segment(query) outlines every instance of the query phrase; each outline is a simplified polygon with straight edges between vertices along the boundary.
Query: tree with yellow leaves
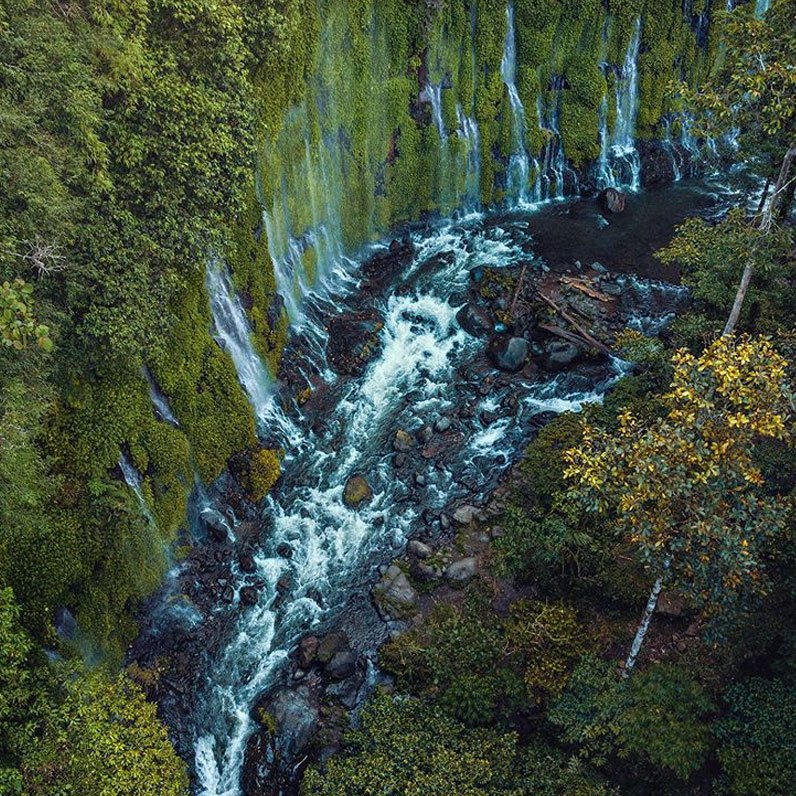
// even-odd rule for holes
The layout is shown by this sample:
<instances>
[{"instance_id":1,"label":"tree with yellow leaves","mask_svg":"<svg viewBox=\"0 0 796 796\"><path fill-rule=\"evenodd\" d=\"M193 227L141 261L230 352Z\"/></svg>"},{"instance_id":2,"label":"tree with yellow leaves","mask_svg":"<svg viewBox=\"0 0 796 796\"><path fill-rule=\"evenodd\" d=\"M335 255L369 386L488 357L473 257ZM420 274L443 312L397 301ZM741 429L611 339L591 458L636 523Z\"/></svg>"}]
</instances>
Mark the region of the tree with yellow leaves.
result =
<instances>
[{"instance_id":1,"label":"tree with yellow leaves","mask_svg":"<svg viewBox=\"0 0 796 796\"><path fill-rule=\"evenodd\" d=\"M629 412L621 414L616 432L585 426L581 444L565 453L565 476L590 510L615 512L618 529L637 549L643 563L656 578L625 665L625 676L633 669L663 585L675 587L709 610L730 603L748 590L765 591L762 554L766 542L784 530L785 505L762 492L763 478L753 459L754 442L761 437L784 439L789 412L786 362L767 338L737 340L724 335L697 357L684 349L673 356L674 373L669 392L664 397L666 415L644 425Z\"/></svg>"}]
</instances>

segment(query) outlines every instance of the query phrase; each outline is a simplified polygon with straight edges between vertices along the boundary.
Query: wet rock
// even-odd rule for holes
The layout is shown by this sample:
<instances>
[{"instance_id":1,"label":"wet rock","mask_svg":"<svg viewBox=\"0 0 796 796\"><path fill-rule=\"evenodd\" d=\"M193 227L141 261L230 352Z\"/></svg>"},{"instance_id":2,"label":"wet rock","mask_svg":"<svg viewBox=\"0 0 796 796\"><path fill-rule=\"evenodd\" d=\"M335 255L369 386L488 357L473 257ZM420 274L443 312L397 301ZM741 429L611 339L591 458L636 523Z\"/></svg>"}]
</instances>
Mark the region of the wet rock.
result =
<instances>
[{"instance_id":1,"label":"wet rock","mask_svg":"<svg viewBox=\"0 0 796 796\"><path fill-rule=\"evenodd\" d=\"M356 654L350 649L346 649L340 651L335 654L325 668L326 674L333 679L338 680L343 680L351 676L354 672L356 668L357 658Z\"/></svg>"},{"instance_id":2,"label":"wet rock","mask_svg":"<svg viewBox=\"0 0 796 796\"><path fill-rule=\"evenodd\" d=\"M306 748L314 732L319 718L318 709L311 699L308 689L303 685L296 688L283 687L277 690L271 697L260 703L259 708L271 716L276 727L277 751L283 760L294 760L298 754Z\"/></svg>"},{"instance_id":3,"label":"wet rock","mask_svg":"<svg viewBox=\"0 0 796 796\"><path fill-rule=\"evenodd\" d=\"M204 523L209 537L212 541L220 543L226 542L228 538L228 528L223 518L213 513L208 513L203 516Z\"/></svg>"},{"instance_id":4,"label":"wet rock","mask_svg":"<svg viewBox=\"0 0 796 796\"><path fill-rule=\"evenodd\" d=\"M474 578L478 573L478 563L476 557L467 557L454 562L448 566L445 572L445 577L447 581L453 585L459 586L464 585Z\"/></svg>"},{"instance_id":5,"label":"wet rock","mask_svg":"<svg viewBox=\"0 0 796 796\"><path fill-rule=\"evenodd\" d=\"M231 604L234 600L234 588L230 585L226 585L221 592L220 598L224 603Z\"/></svg>"},{"instance_id":6,"label":"wet rock","mask_svg":"<svg viewBox=\"0 0 796 796\"><path fill-rule=\"evenodd\" d=\"M447 417L442 417L436 421L434 428L439 433L443 433L449 430L453 422Z\"/></svg>"},{"instance_id":7,"label":"wet rock","mask_svg":"<svg viewBox=\"0 0 796 796\"><path fill-rule=\"evenodd\" d=\"M319 646L319 639L315 636L307 636L300 641L296 653L296 657L297 665L302 669L309 669L316 660L316 656Z\"/></svg>"},{"instance_id":8,"label":"wet rock","mask_svg":"<svg viewBox=\"0 0 796 796\"><path fill-rule=\"evenodd\" d=\"M614 188L606 188L600 195L600 203L603 208L609 212L616 214L624 211L626 206L626 194Z\"/></svg>"},{"instance_id":9,"label":"wet rock","mask_svg":"<svg viewBox=\"0 0 796 796\"><path fill-rule=\"evenodd\" d=\"M397 619L404 618L414 613L418 600L418 595L404 572L397 566L392 564L379 582L373 588L374 598L380 614L386 619Z\"/></svg>"},{"instance_id":10,"label":"wet rock","mask_svg":"<svg viewBox=\"0 0 796 796\"><path fill-rule=\"evenodd\" d=\"M453 307L460 307L468 302L469 298L468 294L463 291L458 292L451 293L448 299L448 304Z\"/></svg>"},{"instance_id":11,"label":"wet rock","mask_svg":"<svg viewBox=\"0 0 796 796\"><path fill-rule=\"evenodd\" d=\"M283 558L288 559L292 558L293 550L290 544L286 543L281 543L276 547L276 552L278 556Z\"/></svg>"},{"instance_id":12,"label":"wet rock","mask_svg":"<svg viewBox=\"0 0 796 796\"><path fill-rule=\"evenodd\" d=\"M372 498L372 491L366 479L358 474L350 478L346 484L343 495L343 499L346 504L351 507L356 507Z\"/></svg>"},{"instance_id":13,"label":"wet rock","mask_svg":"<svg viewBox=\"0 0 796 796\"><path fill-rule=\"evenodd\" d=\"M475 283L480 283L483 279L485 274L485 270L483 266L477 266L469 271L469 275L471 280Z\"/></svg>"},{"instance_id":14,"label":"wet rock","mask_svg":"<svg viewBox=\"0 0 796 796\"><path fill-rule=\"evenodd\" d=\"M365 680L365 671L357 670L350 676L339 682L330 684L326 690L327 694L337 699L346 710L353 710L359 703L359 695Z\"/></svg>"},{"instance_id":15,"label":"wet rock","mask_svg":"<svg viewBox=\"0 0 796 796\"><path fill-rule=\"evenodd\" d=\"M479 337L486 337L493 331L493 322L489 312L482 307L472 303L468 303L461 308L456 314L456 318L461 327L471 335Z\"/></svg>"},{"instance_id":16,"label":"wet rock","mask_svg":"<svg viewBox=\"0 0 796 796\"><path fill-rule=\"evenodd\" d=\"M421 473L417 473L415 476L415 484L419 486L426 486L426 476Z\"/></svg>"},{"instance_id":17,"label":"wet rock","mask_svg":"<svg viewBox=\"0 0 796 796\"><path fill-rule=\"evenodd\" d=\"M490 341L487 352L490 359L497 368L510 372L516 372L522 369L529 352L528 342L523 338L501 335L495 337Z\"/></svg>"},{"instance_id":18,"label":"wet rock","mask_svg":"<svg viewBox=\"0 0 796 796\"><path fill-rule=\"evenodd\" d=\"M276 586L276 591L279 593L283 593L287 592L290 588L292 584L291 579L289 575L282 575L278 580Z\"/></svg>"},{"instance_id":19,"label":"wet rock","mask_svg":"<svg viewBox=\"0 0 796 796\"><path fill-rule=\"evenodd\" d=\"M316 650L315 658L322 664L328 664L335 655L339 652L350 649L350 645L348 637L344 631L332 631L321 639Z\"/></svg>"},{"instance_id":20,"label":"wet rock","mask_svg":"<svg viewBox=\"0 0 796 796\"><path fill-rule=\"evenodd\" d=\"M433 429L430 425L426 425L420 429L417 435L421 443L427 443L432 439L434 434Z\"/></svg>"},{"instance_id":21,"label":"wet rock","mask_svg":"<svg viewBox=\"0 0 796 796\"><path fill-rule=\"evenodd\" d=\"M593 270L599 274L607 274L608 270L602 263L594 261L591 266L592 270Z\"/></svg>"},{"instance_id":22,"label":"wet rock","mask_svg":"<svg viewBox=\"0 0 796 796\"><path fill-rule=\"evenodd\" d=\"M361 269L363 274L368 278L371 287L375 289L386 285L404 270L414 253L414 246L411 240L392 240L388 250L380 251L362 265Z\"/></svg>"},{"instance_id":23,"label":"wet rock","mask_svg":"<svg viewBox=\"0 0 796 796\"><path fill-rule=\"evenodd\" d=\"M381 318L374 309L363 312L346 314L332 318L327 326L329 336L327 346L327 356L331 369L340 375L357 375L378 352L380 347L380 332L383 326Z\"/></svg>"},{"instance_id":24,"label":"wet rock","mask_svg":"<svg viewBox=\"0 0 796 796\"><path fill-rule=\"evenodd\" d=\"M396 432L393 445L394 450L400 452L407 452L411 450L415 447L415 440L409 433L402 429L400 429Z\"/></svg>"},{"instance_id":25,"label":"wet rock","mask_svg":"<svg viewBox=\"0 0 796 796\"><path fill-rule=\"evenodd\" d=\"M395 468L400 468L404 466L407 460L406 453L397 453L394 457L393 461Z\"/></svg>"},{"instance_id":26,"label":"wet rock","mask_svg":"<svg viewBox=\"0 0 796 796\"><path fill-rule=\"evenodd\" d=\"M453 514L453 521L460 525L468 525L474 521L479 513L478 509L471 505L463 505L456 509Z\"/></svg>"},{"instance_id":27,"label":"wet rock","mask_svg":"<svg viewBox=\"0 0 796 796\"><path fill-rule=\"evenodd\" d=\"M259 595L257 589L251 586L246 586L240 589L240 601L243 606L253 606L257 604Z\"/></svg>"},{"instance_id":28,"label":"wet rock","mask_svg":"<svg viewBox=\"0 0 796 796\"><path fill-rule=\"evenodd\" d=\"M430 546L418 540L411 540L407 547L409 553L420 559L425 559L433 555L433 551Z\"/></svg>"},{"instance_id":29,"label":"wet rock","mask_svg":"<svg viewBox=\"0 0 796 796\"><path fill-rule=\"evenodd\" d=\"M450 526L451 522L447 514L443 513L440 516L440 525L443 530L447 530Z\"/></svg>"},{"instance_id":30,"label":"wet rock","mask_svg":"<svg viewBox=\"0 0 796 796\"><path fill-rule=\"evenodd\" d=\"M574 345L565 341L551 341L546 347L546 363L549 368L553 370L560 370L569 366L575 362L580 355L579 349Z\"/></svg>"},{"instance_id":31,"label":"wet rock","mask_svg":"<svg viewBox=\"0 0 796 796\"><path fill-rule=\"evenodd\" d=\"M275 772L278 760L275 738L268 731L259 731L250 737L245 750L243 770L241 777L241 786L245 796L276 796L279 787L275 780Z\"/></svg>"},{"instance_id":32,"label":"wet rock","mask_svg":"<svg viewBox=\"0 0 796 796\"><path fill-rule=\"evenodd\" d=\"M622 294L623 290L621 286L615 282L604 282L600 287L601 292L609 296L614 297L618 297Z\"/></svg>"},{"instance_id":33,"label":"wet rock","mask_svg":"<svg viewBox=\"0 0 796 796\"><path fill-rule=\"evenodd\" d=\"M245 553L240 555L239 560L239 567L242 572L246 574L252 574L257 570L253 556L247 553Z\"/></svg>"}]
</instances>

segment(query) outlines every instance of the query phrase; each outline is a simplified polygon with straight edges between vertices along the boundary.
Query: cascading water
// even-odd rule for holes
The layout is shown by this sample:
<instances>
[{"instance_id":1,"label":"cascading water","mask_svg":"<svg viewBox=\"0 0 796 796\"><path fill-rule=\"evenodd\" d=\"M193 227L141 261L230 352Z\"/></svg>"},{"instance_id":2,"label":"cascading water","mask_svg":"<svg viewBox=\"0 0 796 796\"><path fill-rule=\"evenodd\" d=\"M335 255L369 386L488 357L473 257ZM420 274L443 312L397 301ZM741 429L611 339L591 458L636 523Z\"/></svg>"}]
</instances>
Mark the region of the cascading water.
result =
<instances>
[{"instance_id":1,"label":"cascading water","mask_svg":"<svg viewBox=\"0 0 796 796\"><path fill-rule=\"evenodd\" d=\"M540 130L545 138L545 142L542 159L536 180L535 194L541 201L564 198L564 180L566 168L566 160L558 122L559 109L558 111L559 92L554 89L554 101L546 106L541 91L537 96L537 115Z\"/></svg>"},{"instance_id":2,"label":"cascading water","mask_svg":"<svg viewBox=\"0 0 796 796\"><path fill-rule=\"evenodd\" d=\"M150 371L146 366L142 366L142 373L146 380L148 385L149 395L156 413L159 418L175 427L179 427L179 423L170 406L166 397L160 389Z\"/></svg>"},{"instance_id":3,"label":"cascading water","mask_svg":"<svg viewBox=\"0 0 796 796\"><path fill-rule=\"evenodd\" d=\"M335 406L324 419L323 428L303 429L304 441L287 464L278 491L268 498L262 510L263 529L254 557L256 572L249 577L262 583L257 604L240 611L238 590L231 605L214 608L229 636L207 662L207 678L199 687L191 718L194 767L200 796L238 796L247 742L256 725L249 712L260 694L277 684L289 651L304 634L341 610L366 573L401 549L408 535L422 524L421 508L441 512L451 501L491 491L520 448L535 415L576 409L598 399L624 371L620 362L591 375L562 374L543 382L517 380L479 396L480 374L470 387L475 398L472 420L458 420L458 399L450 385L467 386L465 372L484 343L460 329L448 295L466 289L475 266L501 268L527 260L531 241L525 221L485 224L476 216L458 226L447 226L427 237L415 236L415 258L400 277L400 288L375 301L384 320L379 354L358 379L333 380L328 386L336 398ZM441 468L430 459L419 472L426 486L421 504L409 499L410 487L394 470L390 444L397 428L413 429L436 417L449 417L465 431L454 459ZM249 340L248 328L223 267L215 262L208 270L208 287L220 342L231 354L249 397L267 408L259 413L267 417L270 400L262 371ZM355 510L342 497L348 477L365 473L374 493L371 501ZM519 412L490 422L481 420L511 396L519 400ZM310 303L306 323L321 327L320 318L309 317L317 308ZM662 310L643 311L644 323L653 322ZM215 511L206 497L198 511ZM222 510L223 524L232 535L232 526ZM238 572L237 588L247 582ZM291 556L278 553L288 545Z\"/></svg>"},{"instance_id":4,"label":"cascading water","mask_svg":"<svg viewBox=\"0 0 796 796\"><path fill-rule=\"evenodd\" d=\"M760 18L765 15L769 8L770 4L770 0L756 0L755 9L755 17Z\"/></svg>"},{"instance_id":5,"label":"cascading water","mask_svg":"<svg viewBox=\"0 0 796 796\"><path fill-rule=\"evenodd\" d=\"M477 123L474 117L465 115L461 106L457 105L458 136L464 142L465 150L464 209L474 211L480 206L481 154L480 143L480 135Z\"/></svg>"},{"instance_id":6,"label":"cascading water","mask_svg":"<svg viewBox=\"0 0 796 796\"><path fill-rule=\"evenodd\" d=\"M636 23L623 63L621 73L616 76L615 99L616 119L612 130L608 131L608 98L604 96L599 113L600 136L601 148L597 166L597 181L600 188L624 188L634 191L639 191L641 183L641 165L639 153L635 145L635 127L638 110L638 60L641 38L641 18Z\"/></svg>"},{"instance_id":7,"label":"cascading water","mask_svg":"<svg viewBox=\"0 0 796 796\"><path fill-rule=\"evenodd\" d=\"M142 486L142 477L125 451L122 451L118 464L124 478L125 482L133 492L139 505L142 514L152 527L156 527L156 522L154 517L143 493Z\"/></svg>"},{"instance_id":8,"label":"cascading water","mask_svg":"<svg viewBox=\"0 0 796 796\"><path fill-rule=\"evenodd\" d=\"M529 197L528 190L529 186L531 161L527 151L525 139L526 133L526 120L525 109L517 91L516 80L516 41L513 2L507 5L507 28L501 67L501 76L508 92L511 112L511 153L509 159L506 189L506 199L510 204L523 205L539 201L539 196Z\"/></svg>"}]
</instances>

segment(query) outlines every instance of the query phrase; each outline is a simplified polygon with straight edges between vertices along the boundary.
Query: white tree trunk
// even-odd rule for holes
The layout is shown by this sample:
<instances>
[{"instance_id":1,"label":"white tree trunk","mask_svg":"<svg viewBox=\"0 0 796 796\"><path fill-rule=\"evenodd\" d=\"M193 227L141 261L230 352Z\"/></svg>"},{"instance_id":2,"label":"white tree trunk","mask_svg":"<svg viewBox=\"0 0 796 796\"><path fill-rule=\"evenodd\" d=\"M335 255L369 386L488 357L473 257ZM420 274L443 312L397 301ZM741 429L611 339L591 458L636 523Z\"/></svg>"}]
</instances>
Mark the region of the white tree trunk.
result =
<instances>
[{"instance_id":1,"label":"white tree trunk","mask_svg":"<svg viewBox=\"0 0 796 796\"><path fill-rule=\"evenodd\" d=\"M626 661L622 676L628 677L635 665L643 642L647 632L657 604L658 598L662 589L663 581L663 573L658 576L652 587L641 621L637 630ZM664 562L664 573L668 568L670 563L668 559Z\"/></svg>"}]
</instances>

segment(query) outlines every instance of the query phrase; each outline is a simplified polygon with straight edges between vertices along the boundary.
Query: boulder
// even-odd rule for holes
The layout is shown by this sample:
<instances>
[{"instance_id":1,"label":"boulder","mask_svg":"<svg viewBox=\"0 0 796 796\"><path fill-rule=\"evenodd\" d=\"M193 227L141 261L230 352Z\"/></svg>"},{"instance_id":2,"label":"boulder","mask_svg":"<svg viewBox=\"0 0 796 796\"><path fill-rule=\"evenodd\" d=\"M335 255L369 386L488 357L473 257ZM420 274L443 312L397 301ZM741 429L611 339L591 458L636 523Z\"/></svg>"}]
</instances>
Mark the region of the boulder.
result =
<instances>
[{"instance_id":1,"label":"boulder","mask_svg":"<svg viewBox=\"0 0 796 796\"><path fill-rule=\"evenodd\" d=\"M574 345L565 341L551 341L546 348L546 358L547 366L553 370L559 370L567 367L574 363L580 356L580 350Z\"/></svg>"},{"instance_id":2,"label":"boulder","mask_svg":"<svg viewBox=\"0 0 796 796\"><path fill-rule=\"evenodd\" d=\"M439 433L443 433L449 430L452 424L451 418L446 417L440 417L436 422L434 428Z\"/></svg>"},{"instance_id":3,"label":"boulder","mask_svg":"<svg viewBox=\"0 0 796 796\"><path fill-rule=\"evenodd\" d=\"M351 507L356 507L372 498L372 491L366 479L358 474L350 478L346 484L343 495L343 499L346 504Z\"/></svg>"},{"instance_id":4,"label":"boulder","mask_svg":"<svg viewBox=\"0 0 796 796\"><path fill-rule=\"evenodd\" d=\"M487 337L492 333L494 325L491 317L488 311L482 307L472 303L467 303L456 312L456 318L461 327L471 335L479 337Z\"/></svg>"},{"instance_id":5,"label":"boulder","mask_svg":"<svg viewBox=\"0 0 796 796\"><path fill-rule=\"evenodd\" d=\"M297 688L280 687L270 698L260 703L260 708L270 715L276 725L277 748L283 760L294 760L307 746L315 730L319 717L317 707L313 703L306 687L301 686Z\"/></svg>"},{"instance_id":6,"label":"boulder","mask_svg":"<svg viewBox=\"0 0 796 796\"><path fill-rule=\"evenodd\" d=\"M487 351L490 359L497 368L510 372L516 372L522 369L529 352L528 342L524 338L502 335L491 338Z\"/></svg>"},{"instance_id":7,"label":"boulder","mask_svg":"<svg viewBox=\"0 0 796 796\"><path fill-rule=\"evenodd\" d=\"M474 578L478 573L478 563L476 557L467 557L454 562L448 566L445 572L445 577L451 585L464 585Z\"/></svg>"},{"instance_id":8,"label":"boulder","mask_svg":"<svg viewBox=\"0 0 796 796\"><path fill-rule=\"evenodd\" d=\"M384 325L380 316L374 309L363 312L346 314L331 319L328 323L327 359L332 370L341 375L356 375L361 371L367 362L375 356L381 345L379 333Z\"/></svg>"},{"instance_id":9,"label":"boulder","mask_svg":"<svg viewBox=\"0 0 796 796\"><path fill-rule=\"evenodd\" d=\"M240 591L240 601L242 605L249 606L253 606L257 604L258 600L258 593L257 589L251 586L244 586Z\"/></svg>"},{"instance_id":10,"label":"boulder","mask_svg":"<svg viewBox=\"0 0 796 796\"><path fill-rule=\"evenodd\" d=\"M606 188L600 195L600 202L603 208L610 212L615 214L623 212L626 206L626 194L614 188Z\"/></svg>"},{"instance_id":11,"label":"boulder","mask_svg":"<svg viewBox=\"0 0 796 796\"><path fill-rule=\"evenodd\" d=\"M350 647L348 636L342 631L332 631L321 639L316 650L315 656L317 660L323 664L328 664L337 653L351 648Z\"/></svg>"},{"instance_id":12,"label":"boulder","mask_svg":"<svg viewBox=\"0 0 796 796\"><path fill-rule=\"evenodd\" d=\"M242 553L239 558L239 565L240 569L243 573L250 574L254 573L256 570L256 565L253 556L247 553Z\"/></svg>"},{"instance_id":13,"label":"boulder","mask_svg":"<svg viewBox=\"0 0 796 796\"><path fill-rule=\"evenodd\" d=\"M460 525L468 525L479 516L479 512L477 508L471 505L464 505L459 507L454 511L453 516L454 522Z\"/></svg>"},{"instance_id":14,"label":"boulder","mask_svg":"<svg viewBox=\"0 0 796 796\"><path fill-rule=\"evenodd\" d=\"M373 588L374 597L378 610L384 619L397 619L404 618L414 613L418 600L418 595L404 572L393 563L387 570L380 581Z\"/></svg>"},{"instance_id":15,"label":"boulder","mask_svg":"<svg viewBox=\"0 0 796 796\"><path fill-rule=\"evenodd\" d=\"M394 450L400 452L405 452L409 451L415 447L415 438L403 429L399 429L396 433L393 443Z\"/></svg>"},{"instance_id":16,"label":"boulder","mask_svg":"<svg viewBox=\"0 0 796 796\"><path fill-rule=\"evenodd\" d=\"M297 648L296 657L297 665L302 669L309 669L316 660L316 656L319 646L319 639L315 636L307 636L301 640Z\"/></svg>"},{"instance_id":17,"label":"boulder","mask_svg":"<svg viewBox=\"0 0 796 796\"><path fill-rule=\"evenodd\" d=\"M418 540L411 540L409 543L407 548L409 553L420 559L427 559L433 555L433 551L430 546Z\"/></svg>"},{"instance_id":18,"label":"boulder","mask_svg":"<svg viewBox=\"0 0 796 796\"><path fill-rule=\"evenodd\" d=\"M356 668L357 658L356 653L350 649L346 649L340 651L335 654L325 668L326 674L334 680L343 680L354 674Z\"/></svg>"}]
</instances>

